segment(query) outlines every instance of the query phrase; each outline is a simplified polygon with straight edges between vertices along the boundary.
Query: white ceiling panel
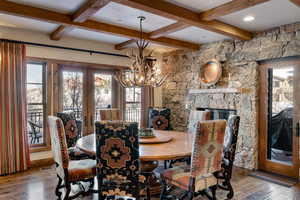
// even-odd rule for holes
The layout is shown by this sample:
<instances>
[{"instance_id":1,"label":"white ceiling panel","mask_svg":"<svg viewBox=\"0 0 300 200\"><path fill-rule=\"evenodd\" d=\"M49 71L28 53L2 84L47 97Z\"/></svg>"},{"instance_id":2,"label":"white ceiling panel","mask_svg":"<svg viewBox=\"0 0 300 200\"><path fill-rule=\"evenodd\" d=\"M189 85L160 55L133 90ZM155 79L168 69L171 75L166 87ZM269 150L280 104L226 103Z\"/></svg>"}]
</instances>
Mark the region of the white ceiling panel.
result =
<instances>
[{"instance_id":1,"label":"white ceiling panel","mask_svg":"<svg viewBox=\"0 0 300 200\"><path fill-rule=\"evenodd\" d=\"M175 21L146 12L115 3L111 2L113 3L110 3L99 11L93 16L93 19L125 27L127 27L138 30L139 28L139 19L136 18L139 16L144 16L147 18L146 19L143 23L143 29L147 32L149 32L160 28L168 25L175 22Z\"/></svg>"},{"instance_id":2,"label":"white ceiling panel","mask_svg":"<svg viewBox=\"0 0 300 200\"><path fill-rule=\"evenodd\" d=\"M225 39L228 39L228 37L202 29L195 27L189 27L187 28L168 35L168 37L172 38L186 41L196 43L202 44L205 43L213 42Z\"/></svg>"},{"instance_id":3,"label":"white ceiling panel","mask_svg":"<svg viewBox=\"0 0 300 200\"><path fill-rule=\"evenodd\" d=\"M25 29L43 32L50 32L54 30L57 26L56 24L53 24L36 20L20 17L13 16L2 14L0 14L0 26L8 27L13 28Z\"/></svg>"},{"instance_id":4,"label":"white ceiling panel","mask_svg":"<svg viewBox=\"0 0 300 200\"><path fill-rule=\"evenodd\" d=\"M300 21L300 8L295 5L288 0L271 0L271 1L234 13L226 16L220 17L219 20L228 23L250 31L264 31L282 25L294 23ZM243 18L249 15L254 16L256 20L249 22L243 22Z\"/></svg>"},{"instance_id":5,"label":"white ceiling panel","mask_svg":"<svg viewBox=\"0 0 300 200\"><path fill-rule=\"evenodd\" d=\"M81 29L75 29L73 30L67 34L69 36L84 39L92 40L109 43L115 44L123 42L128 40L128 38L115 36L113 35L101 33L90 31L85 30Z\"/></svg>"},{"instance_id":6,"label":"white ceiling panel","mask_svg":"<svg viewBox=\"0 0 300 200\"><path fill-rule=\"evenodd\" d=\"M231 1L232 0L165 0L171 3L175 4L179 6L184 7L188 9L192 10L196 12L201 12L218 6Z\"/></svg>"},{"instance_id":7,"label":"white ceiling panel","mask_svg":"<svg viewBox=\"0 0 300 200\"><path fill-rule=\"evenodd\" d=\"M76 11L86 0L9 0L9 1L22 4L33 6L50 10L65 13L72 13Z\"/></svg>"}]
</instances>

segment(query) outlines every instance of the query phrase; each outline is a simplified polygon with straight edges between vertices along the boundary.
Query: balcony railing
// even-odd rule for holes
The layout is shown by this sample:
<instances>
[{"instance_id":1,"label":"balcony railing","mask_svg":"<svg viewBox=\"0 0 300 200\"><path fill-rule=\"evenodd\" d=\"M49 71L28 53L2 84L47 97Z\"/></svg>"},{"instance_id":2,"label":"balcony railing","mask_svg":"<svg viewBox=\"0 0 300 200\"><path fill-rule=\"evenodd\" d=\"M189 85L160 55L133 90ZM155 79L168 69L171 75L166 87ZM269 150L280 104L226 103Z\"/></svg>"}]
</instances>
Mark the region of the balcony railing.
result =
<instances>
[{"instance_id":1,"label":"balcony railing","mask_svg":"<svg viewBox=\"0 0 300 200\"><path fill-rule=\"evenodd\" d=\"M141 117L141 108L127 108L124 113L124 119L125 121L134 122L138 122L139 124ZM29 121L40 126L43 126L43 113L42 109L30 109L27 114L28 120ZM76 119L78 120L82 120L82 110L77 109L74 110L70 108L66 108L63 110L67 111L71 111L75 112ZM99 110L104 109L102 108L96 108L95 113L95 120L100 120L100 114Z\"/></svg>"}]
</instances>

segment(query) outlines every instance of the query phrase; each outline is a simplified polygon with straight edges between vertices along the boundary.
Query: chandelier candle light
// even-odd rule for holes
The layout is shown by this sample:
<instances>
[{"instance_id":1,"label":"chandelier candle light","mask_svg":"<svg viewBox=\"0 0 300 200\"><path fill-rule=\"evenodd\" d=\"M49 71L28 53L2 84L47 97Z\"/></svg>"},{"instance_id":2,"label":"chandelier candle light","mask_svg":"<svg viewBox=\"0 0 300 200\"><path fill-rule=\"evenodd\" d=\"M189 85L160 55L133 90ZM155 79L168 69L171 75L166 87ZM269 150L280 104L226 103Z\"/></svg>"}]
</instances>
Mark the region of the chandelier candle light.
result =
<instances>
[{"instance_id":1,"label":"chandelier candle light","mask_svg":"<svg viewBox=\"0 0 300 200\"><path fill-rule=\"evenodd\" d=\"M142 87L146 86L159 87L163 84L170 74L169 73L164 75L161 71L157 64L157 59L151 55L154 53L151 51L146 55L145 51L149 44L150 43L143 38L143 34L142 23L146 18L142 16L137 17L140 21L140 39L136 43L138 51L135 55L133 48L129 57L132 61L132 65L126 70L122 70L118 72L115 77L120 83L124 87Z\"/></svg>"}]
</instances>

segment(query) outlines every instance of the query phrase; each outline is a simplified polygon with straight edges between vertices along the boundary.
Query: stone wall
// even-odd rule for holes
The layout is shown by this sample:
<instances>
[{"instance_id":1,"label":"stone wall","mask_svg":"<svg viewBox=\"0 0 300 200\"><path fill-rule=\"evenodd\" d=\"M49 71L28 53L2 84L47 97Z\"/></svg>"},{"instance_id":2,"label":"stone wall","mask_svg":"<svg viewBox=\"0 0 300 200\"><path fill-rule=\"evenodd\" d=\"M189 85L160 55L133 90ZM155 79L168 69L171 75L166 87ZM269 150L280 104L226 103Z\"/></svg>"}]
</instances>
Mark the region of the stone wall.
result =
<instances>
[{"instance_id":1,"label":"stone wall","mask_svg":"<svg viewBox=\"0 0 300 200\"><path fill-rule=\"evenodd\" d=\"M236 109L241 117L241 125L235 164L238 166L250 169L256 169L258 162L258 111L259 72L259 61L263 60L300 55L300 23L288 25L258 34L250 41L223 41L203 45L199 51L195 52L190 52L178 51L163 55L162 62L164 67L173 72L171 76L163 87L163 106L171 108L172 112L172 123L175 129L180 130L186 130L189 111L197 107L227 108ZM216 58L222 63L223 73L220 82L216 85L208 88L246 88L249 92L238 94L212 94L190 95L188 93L189 89L196 89L207 88L200 84L198 77L201 66L211 58Z\"/></svg>"}]
</instances>

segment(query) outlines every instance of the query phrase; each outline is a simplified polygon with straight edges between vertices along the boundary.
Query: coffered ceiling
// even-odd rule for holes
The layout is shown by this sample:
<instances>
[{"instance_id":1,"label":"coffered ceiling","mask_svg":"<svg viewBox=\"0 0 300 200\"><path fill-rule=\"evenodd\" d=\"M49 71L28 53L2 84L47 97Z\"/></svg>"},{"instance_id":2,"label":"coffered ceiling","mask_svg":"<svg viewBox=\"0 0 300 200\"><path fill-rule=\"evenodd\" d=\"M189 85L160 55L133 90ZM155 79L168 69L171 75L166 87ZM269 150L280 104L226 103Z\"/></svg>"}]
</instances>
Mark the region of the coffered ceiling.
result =
<instances>
[{"instance_id":1,"label":"coffered ceiling","mask_svg":"<svg viewBox=\"0 0 300 200\"><path fill-rule=\"evenodd\" d=\"M137 17L141 15L147 17L143 24L143 29L147 33L145 37L152 43L154 48L158 50L172 50L175 48L181 48L195 50L202 44L232 38L246 40L251 39L252 32L259 32L285 24L295 23L300 21L300 4L296 5L297 0L211 0L207 1L193 0L159 0L155 1L145 0L61 0L1 0L0 5L0 30L2 26L22 29L26 29L43 32L50 35L52 39L58 40L68 36L104 42L114 44L121 48L125 48L133 45L134 39L138 39L139 23ZM242 19L248 15L252 16L256 19L250 22L246 22Z\"/></svg>"}]
</instances>

